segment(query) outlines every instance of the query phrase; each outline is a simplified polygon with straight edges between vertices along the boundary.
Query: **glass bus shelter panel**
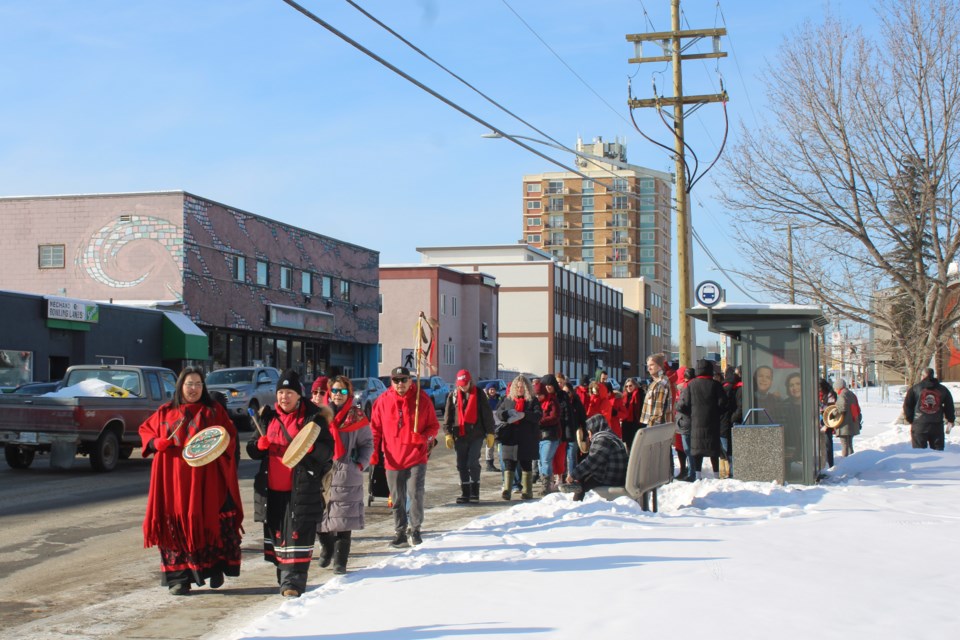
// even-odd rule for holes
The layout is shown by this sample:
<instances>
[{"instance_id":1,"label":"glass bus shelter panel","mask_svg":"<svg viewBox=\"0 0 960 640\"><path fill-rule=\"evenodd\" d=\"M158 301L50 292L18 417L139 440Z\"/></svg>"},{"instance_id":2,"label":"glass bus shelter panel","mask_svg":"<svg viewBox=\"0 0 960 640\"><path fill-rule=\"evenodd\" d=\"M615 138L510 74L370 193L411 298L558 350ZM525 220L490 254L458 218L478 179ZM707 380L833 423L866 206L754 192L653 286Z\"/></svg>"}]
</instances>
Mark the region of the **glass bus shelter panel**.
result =
<instances>
[{"instance_id":1,"label":"glass bus shelter panel","mask_svg":"<svg viewBox=\"0 0 960 640\"><path fill-rule=\"evenodd\" d=\"M742 336L744 363L744 413L751 408L763 408L773 423L783 425L785 476L787 482L812 484L815 480L817 463L818 401L814 346L810 333L796 330L758 330Z\"/></svg>"}]
</instances>

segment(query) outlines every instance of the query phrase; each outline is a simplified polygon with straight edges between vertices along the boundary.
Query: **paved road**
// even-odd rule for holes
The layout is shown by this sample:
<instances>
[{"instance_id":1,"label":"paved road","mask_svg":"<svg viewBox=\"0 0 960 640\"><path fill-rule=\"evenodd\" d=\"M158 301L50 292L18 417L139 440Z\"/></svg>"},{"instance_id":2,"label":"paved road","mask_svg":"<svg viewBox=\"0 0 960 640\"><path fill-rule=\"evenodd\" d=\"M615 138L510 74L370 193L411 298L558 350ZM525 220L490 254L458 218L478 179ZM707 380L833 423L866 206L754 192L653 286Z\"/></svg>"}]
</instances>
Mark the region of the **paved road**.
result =
<instances>
[{"instance_id":1,"label":"paved road","mask_svg":"<svg viewBox=\"0 0 960 640\"><path fill-rule=\"evenodd\" d=\"M15 471L0 462L0 636L19 640L50 639L155 639L211 637L258 617L279 605L273 566L261 560L262 526L253 522L252 483L257 463L247 459L240 461L241 487L246 514L241 577L229 580L220 590L198 589L188 598L171 597L159 583L159 557L156 549L142 549L141 525L148 486L150 461L140 459L138 450L131 460L121 462L116 471L106 474L93 473L86 458L77 458L70 470L51 470L45 457L39 457L28 471ZM427 474L427 510L423 531L425 539L459 527L476 517L498 511L509 505L499 498L499 474L484 472L479 505L455 505L454 498L460 493L453 454L441 445L435 449ZM352 573L398 552L387 546L392 534L392 518L383 498L367 508L367 529L356 533L348 569ZM312 589L334 576L313 563L308 584Z\"/></svg>"}]
</instances>

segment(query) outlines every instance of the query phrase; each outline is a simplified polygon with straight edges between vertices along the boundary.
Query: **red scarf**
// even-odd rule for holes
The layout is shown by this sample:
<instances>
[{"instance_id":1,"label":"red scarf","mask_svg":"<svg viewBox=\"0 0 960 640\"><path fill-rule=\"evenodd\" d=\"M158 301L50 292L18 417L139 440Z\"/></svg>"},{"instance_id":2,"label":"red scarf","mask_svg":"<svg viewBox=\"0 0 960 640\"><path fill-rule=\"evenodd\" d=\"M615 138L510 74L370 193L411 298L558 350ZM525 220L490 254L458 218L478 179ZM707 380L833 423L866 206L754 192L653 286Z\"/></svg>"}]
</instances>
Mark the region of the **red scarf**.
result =
<instances>
[{"instance_id":1,"label":"red scarf","mask_svg":"<svg viewBox=\"0 0 960 640\"><path fill-rule=\"evenodd\" d=\"M342 438L341 434L355 431L369 424L367 419L362 410L346 401L343 408L341 408L330 424L329 428L334 438L334 451L333 458L338 461L346 454L346 450Z\"/></svg>"},{"instance_id":2,"label":"red scarf","mask_svg":"<svg viewBox=\"0 0 960 640\"><path fill-rule=\"evenodd\" d=\"M514 400L515 404L515 410L519 412L523 412L525 407L525 398L521 397Z\"/></svg>"},{"instance_id":3,"label":"red scarf","mask_svg":"<svg viewBox=\"0 0 960 640\"><path fill-rule=\"evenodd\" d=\"M468 391L464 391L458 390L457 406L459 425L459 434L461 437L465 435L465 426L468 424L476 424L477 420L477 390L475 386ZM464 407L463 397L464 393L467 397L466 407Z\"/></svg>"},{"instance_id":4,"label":"red scarf","mask_svg":"<svg viewBox=\"0 0 960 640\"><path fill-rule=\"evenodd\" d=\"M420 403L418 421L422 422L426 411L433 411L433 405L425 393L412 386L405 395L401 395L394 390L397 414L399 419L400 440L403 444L421 446L426 443L426 438L419 432L419 428L414 419L417 412L417 399L420 393L424 395Z\"/></svg>"},{"instance_id":5,"label":"red scarf","mask_svg":"<svg viewBox=\"0 0 960 640\"><path fill-rule=\"evenodd\" d=\"M270 444L268 451L268 488L277 491L292 491L292 480L293 470L282 463L282 459L291 441L299 432L304 421L305 408L302 400L291 413L284 413L278 404L275 404L275 417L267 427L267 434Z\"/></svg>"}]
</instances>

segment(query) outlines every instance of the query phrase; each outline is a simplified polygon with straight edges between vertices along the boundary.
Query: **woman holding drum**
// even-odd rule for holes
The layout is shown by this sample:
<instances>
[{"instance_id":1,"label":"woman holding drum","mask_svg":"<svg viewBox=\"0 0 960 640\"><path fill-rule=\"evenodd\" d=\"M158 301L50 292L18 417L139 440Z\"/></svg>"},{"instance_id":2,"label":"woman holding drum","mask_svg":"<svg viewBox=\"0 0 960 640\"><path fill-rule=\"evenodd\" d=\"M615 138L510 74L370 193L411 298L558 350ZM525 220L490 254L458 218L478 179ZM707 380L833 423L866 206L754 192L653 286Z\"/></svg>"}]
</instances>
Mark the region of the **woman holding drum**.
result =
<instances>
[{"instance_id":1,"label":"woman holding drum","mask_svg":"<svg viewBox=\"0 0 960 640\"><path fill-rule=\"evenodd\" d=\"M264 407L255 423L262 432L247 443L247 451L251 459L260 460L260 469L254 481L255 521L264 523L264 559L276 565L280 593L285 597L298 597L304 592L318 525L324 513L323 480L326 473L331 470L334 441L328 426L330 410L324 406L323 411L302 395L303 391L298 373L288 369L282 375L276 389L277 402L274 407Z\"/></svg>"},{"instance_id":2,"label":"woman holding drum","mask_svg":"<svg viewBox=\"0 0 960 640\"><path fill-rule=\"evenodd\" d=\"M200 368L187 367L180 373L172 401L162 406L139 427L144 457L154 454L146 513L143 525L145 547L157 546L160 550L162 581L172 595L188 595L193 584L203 586L208 579L212 588L221 587L225 576L239 576L241 532L243 515L236 470L237 461L234 446L237 433L226 411L208 394Z\"/></svg>"},{"instance_id":3,"label":"woman holding drum","mask_svg":"<svg viewBox=\"0 0 960 640\"><path fill-rule=\"evenodd\" d=\"M328 387L331 409L336 413L329 426L334 439L333 474L329 497L319 531L319 537L321 549L319 561L321 568L333 564L335 574L344 574L351 544L351 531L364 529L365 472L373 451L373 438L370 425L362 409L353 404L353 391L350 379L344 376L335 376Z\"/></svg>"}]
</instances>

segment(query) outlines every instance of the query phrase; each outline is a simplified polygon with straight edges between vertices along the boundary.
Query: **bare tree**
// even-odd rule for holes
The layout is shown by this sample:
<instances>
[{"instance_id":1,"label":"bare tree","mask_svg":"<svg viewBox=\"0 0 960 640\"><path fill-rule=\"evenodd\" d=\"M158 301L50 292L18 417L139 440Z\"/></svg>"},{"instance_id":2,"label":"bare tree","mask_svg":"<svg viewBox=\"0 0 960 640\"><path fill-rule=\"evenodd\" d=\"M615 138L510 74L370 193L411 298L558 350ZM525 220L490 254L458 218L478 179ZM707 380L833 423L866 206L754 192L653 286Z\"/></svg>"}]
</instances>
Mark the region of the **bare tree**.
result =
<instances>
[{"instance_id":1,"label":"bare tree","mask_svg":"<svg viewBox=\"0 0 960 640\"><path fill-rule=\"evenodd\" d=\"M960 220L956 208L960 135L960 2L956 0L886 0L879 5L883 36L874 43L859 30L829 15L821 24L807 23L783 47L781 56L769 71L767 86L772 121L753 129L743 128L741 141L723 161L722 201L737 217L737 230L749 264L740 274L771 292L784 292L793 277L797 299L822 305L830 317L871 326L887 337L884 345L903 374L913 381L952 334L960 313L948 289L958 283L950 271L960 244ZM793 260L787 260L785 229L789 223L792 232Z\"/></svg>"}]
</instances>

